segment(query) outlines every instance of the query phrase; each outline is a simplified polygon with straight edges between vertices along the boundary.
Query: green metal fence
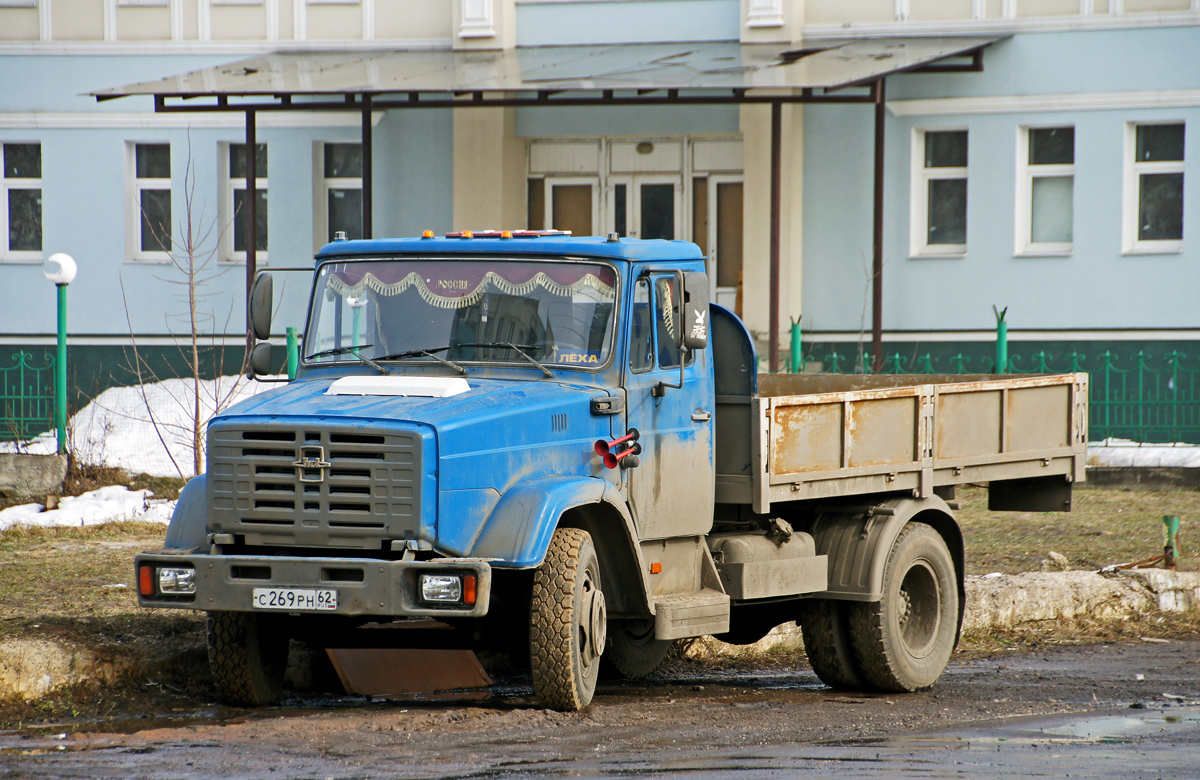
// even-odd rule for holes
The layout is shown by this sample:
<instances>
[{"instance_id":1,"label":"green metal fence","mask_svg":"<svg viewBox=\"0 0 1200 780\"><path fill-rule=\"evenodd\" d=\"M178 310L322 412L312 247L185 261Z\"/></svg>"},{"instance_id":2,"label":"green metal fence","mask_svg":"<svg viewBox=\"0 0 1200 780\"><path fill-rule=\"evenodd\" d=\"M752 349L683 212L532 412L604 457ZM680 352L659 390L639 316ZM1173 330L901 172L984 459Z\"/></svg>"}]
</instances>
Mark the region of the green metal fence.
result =
<instances>
[{"instance_id":1,"label":"green metal fence","mask_svg":"<svg viewBox=\"0 0 1200 780\"><path fill-rule=\"evenodd\" d=\"M10 366L0 366L0 441L7 441L28 439L54 428L55 395L54 390L54 355L48 354L36 359L33 354L24 351L15 353Z\"/></svg>"},{"instance_id":2,"label":"green metal fence","mask_svg":"<svg viewBox=\"0 0 1200 780\"><path fill-rule=\"evenodd\" d=\"M1075 372L1082 371L1089 373L1089 438L1094 441L1112 437L1144 442L1183 442L1200 444L1200 359L1192 359L1174 350L1158 356L1138 351L1131 365L1119 366L1114 352L1106 351L1090 357L1078 351L1056 356L1040 350L1026 357L1009 353L1007 374ZM885 357L880 373L903 374L945 374L994 373L995 360L981 358L976 365L961 353L939 362L930 353L908 357L894 352ZM822 371L832 373L872 373L870 355L848 356L832 351L822 356L808 355L808 365L819 364Z\"/></svg>"}]
</instances>

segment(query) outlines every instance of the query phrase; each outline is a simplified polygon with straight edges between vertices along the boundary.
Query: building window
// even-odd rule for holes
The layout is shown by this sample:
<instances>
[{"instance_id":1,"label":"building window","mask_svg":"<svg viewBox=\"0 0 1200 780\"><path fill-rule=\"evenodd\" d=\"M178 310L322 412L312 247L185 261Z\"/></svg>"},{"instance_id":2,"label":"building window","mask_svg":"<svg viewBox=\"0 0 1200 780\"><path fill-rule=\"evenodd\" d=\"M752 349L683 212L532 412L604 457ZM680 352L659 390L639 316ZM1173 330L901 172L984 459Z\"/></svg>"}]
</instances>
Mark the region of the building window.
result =
<instances>
[{"instance_id":1,"label":"building window","mask_svg":"<svg viewBox=\"0 0 1200 780\"><path fill-rule=\"evenodd\" d=\"M1185 125L1181 123L1165 124L1133 124L1128 126L1125 213L1125 248L1127 252L1153 251L1178 251L1182 248L1183 230L1183 202Z\"/></svg>"},{"instance_id":2,"label":"building window","mask_svg":"<svg viewBox=\"0 0 1200 780\"><path fill-rule=\"evenodd\" d=\"M166 260L173 249L171 187L171 162L170 145L166 143L132 143L132 191L130 199L131 209L129 222L131 242L133 246L133 258L137 260Z\"/></svg>"},{"instance_id":3,"label":"building window","mask_svg":"<svg viewBox=\"0 0 1200 780\"><path fill-rule=\"evenodd\" d=\"M344 232L349 239L363 239L363 199L362 186L363 164L362 146L358 143L324 143L322 155L324 191L320 202L324 204L324 225L322 243L332 241L339 232Z\"/></svg>"},{"instance_id":4,"label":"building window","mask_svg":"<svg viewBox=\"0 0 1200 780\"><path fill-rule=\"evenodd\" d=\"M222 196L224 236L222 258L228 261L246 261L247 233L250 211L246 176L248 169L246 144L232 143L227 145L227 164L223 167L226 172ZM257 144L255 169L256 209L255 237L256 263L267 260L268 244L268 150L266 144Z\"/></svg>"},{"instance_id":5,"label":"building window","mask_svg":"<svg viewBox=\"0 0 1200 780\"><path fill-rule=\"evenodd\" d=\"M960 255L966 252L968 134L966 130L946 131L917 131L914 147L914 186L913 190L912 251L914 255Z\"/></svg>"},{"instance_id":6,"label":"building window","mask_svg":"<svg viewBox=\"0 0 1200 780\"><path fill-rule=\"evenodd\" d=\"M1073 239L1074 127L1053 127L1049 128L1024 128L1018 149L1020 177L1017 208L1018 229L1017 254L1068 254L1072 251Z\"/></svg>"},{"instance_id":7,"label":"building window","mask_svg":"<svg viewBox=\"0 0 1200 780\"><path fill-rule=\"evenodd\" d=\"M0 210L0 233L3 237L3 243L0 247L0 258L7 260L40 260L42 247L42 210L41 145L37 143L3 143L3 174Z\"/></svg>"}]
</instances>

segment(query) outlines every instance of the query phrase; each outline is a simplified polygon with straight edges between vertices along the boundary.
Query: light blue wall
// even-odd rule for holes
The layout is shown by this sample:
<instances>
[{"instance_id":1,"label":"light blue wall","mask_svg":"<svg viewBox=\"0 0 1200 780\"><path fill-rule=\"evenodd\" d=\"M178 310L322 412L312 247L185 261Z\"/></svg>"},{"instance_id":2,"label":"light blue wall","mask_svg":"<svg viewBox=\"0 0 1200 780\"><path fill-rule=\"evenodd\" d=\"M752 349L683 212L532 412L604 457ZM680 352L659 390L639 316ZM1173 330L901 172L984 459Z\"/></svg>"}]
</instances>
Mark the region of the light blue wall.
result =
<instances>
[{"instance_id":1,"label":"light blue wall","mask_svg":"<svg viewBox=\"0 0 1200 780\"><path fill-rule=\"evenodd\" d=\"M992 304L1008 308L1011 328L1200 328L1200 309L1195 302L1200 283L1200 171L1200 108L1106 110L887 117L884 270L884 330L960 330L993 328ZM872 109L868 106L808 106L805 112L804 228L804 319L806 333L870 328L869 278L872 253ZM1195 51L1200 35L1194 29L1022 35L998 44L985 55L985 74L911 75L888 80L888 99L1072 92L1092 93L1200 88ZM1122 201L1126 123L1159 120L1186 121L1184 250L1174 254L1122 256ZM1073 125L1076 129L1073 254L1068 257L1014 257L1018 128L1032 125ZM909 258L909 221L912 138L915 129L966 128L969 133L968 204L968 250L963 258ZM1156 52L1152 58L1128 56L1135 51Z\"/></svg>"},{"instance_id":2,"label":"light blue wall","mask_svg":"<svg viewBox=\"0 0 1200 780\"><path fill-rule=\"evenodd\" d=\"M738 40L740 29L740 0L585 0L581 2L517 4L517 46L545 46L586 44L718 40Z\"/></svg>"},{"instance_id":3,"label":"light blue wall","mask_svg":"<svg viewBox=\"0 0 1200 780\"><path fill-rule=\"evenodd\" d=\"M181 273L168 264L126 260L125 155L128 141L168 142L172 145L173 215L176 233L186 210L185 173L190 160L196 176L192 211L205 255L215 249L218 234L230 226L218 224L219 148L222 143L245 141L240 115L230 113L234 126L226 128L0 128L0 141L36 141L42 143L43 254L64 250L76 259L80 272L69 292L69 325L71 334L119 336L183 333L188 325L178 318L188 312ZM414 235L426 228L449 230L452 211L452 115L447 109L389 111L375 128L375 235ZM93 98L76 96L83 91L145 80L238 58L226 55L218 58L0 56L0 112L150 112L149 99L125 98L97 105ZM259 126L257 138L269 148L269 262L265 267L312 265L313 215L314 142L360 140L358 127L280 128ZM41 275L40 264L0 264L0 286L16 293L8 306L0 306L0 336L51 335L55 329L54 289ZM210 262L200 307L216 332L244 333L244 264L219 263L215 257ZM298 274L279 274L276 292L282 293L275 331L290 325L302 328L309 281Z\"/></svg>"}]
</instances>

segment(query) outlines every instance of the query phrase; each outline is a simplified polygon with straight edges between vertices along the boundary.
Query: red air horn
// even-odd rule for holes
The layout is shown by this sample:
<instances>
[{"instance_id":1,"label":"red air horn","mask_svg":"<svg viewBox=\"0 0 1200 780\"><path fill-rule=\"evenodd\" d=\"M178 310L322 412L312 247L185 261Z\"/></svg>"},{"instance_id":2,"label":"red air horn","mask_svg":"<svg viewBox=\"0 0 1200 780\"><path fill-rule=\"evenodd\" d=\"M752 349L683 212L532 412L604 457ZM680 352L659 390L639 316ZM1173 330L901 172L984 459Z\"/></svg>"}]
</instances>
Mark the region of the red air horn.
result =
<instances>
[{"instance_id":1,"label":"red air horn","mask_svg":"<svg viewBox=\"0 0 1200 780\"><path fill-rule=\"evenodd\" d=\"M601 440L596 441L594 447L596 454L602 457L605 466L610 469L616 468L622 459L630 455L640 454L641 448L637 441L640 434L636 428L631 428L625 436L608 442ZM628 447L618 454L614 454L613 450L627 442L631 443Z\"/></svg>"}]
</instances>

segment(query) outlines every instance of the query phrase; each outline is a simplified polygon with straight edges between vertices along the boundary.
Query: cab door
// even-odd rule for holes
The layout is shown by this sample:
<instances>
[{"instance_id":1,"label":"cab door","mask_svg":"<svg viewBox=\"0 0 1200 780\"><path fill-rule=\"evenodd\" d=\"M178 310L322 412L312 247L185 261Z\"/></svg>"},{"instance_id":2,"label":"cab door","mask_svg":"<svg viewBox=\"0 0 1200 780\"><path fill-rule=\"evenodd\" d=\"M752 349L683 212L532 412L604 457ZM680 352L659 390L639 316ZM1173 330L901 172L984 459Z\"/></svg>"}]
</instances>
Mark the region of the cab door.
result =
<instances>
[{"instance_id":1,"label":"cab door","mask_svg":"<svg viewBox=\"0 0 1200 780\"><path fill-rule=\"evenodd\" d=\"M627 314L630 331L626 380L628 424L639 431L642 450L637 467L625 470L628 493L640 536L642 540L704 534L711 530L714 492L713 437L713 388L708 349L685 352L682 387L668 387L679 384L681 354L673 336L682 325L678 277L673 273L642 271L636 279Z\"/></svg>"}]
</instances>

